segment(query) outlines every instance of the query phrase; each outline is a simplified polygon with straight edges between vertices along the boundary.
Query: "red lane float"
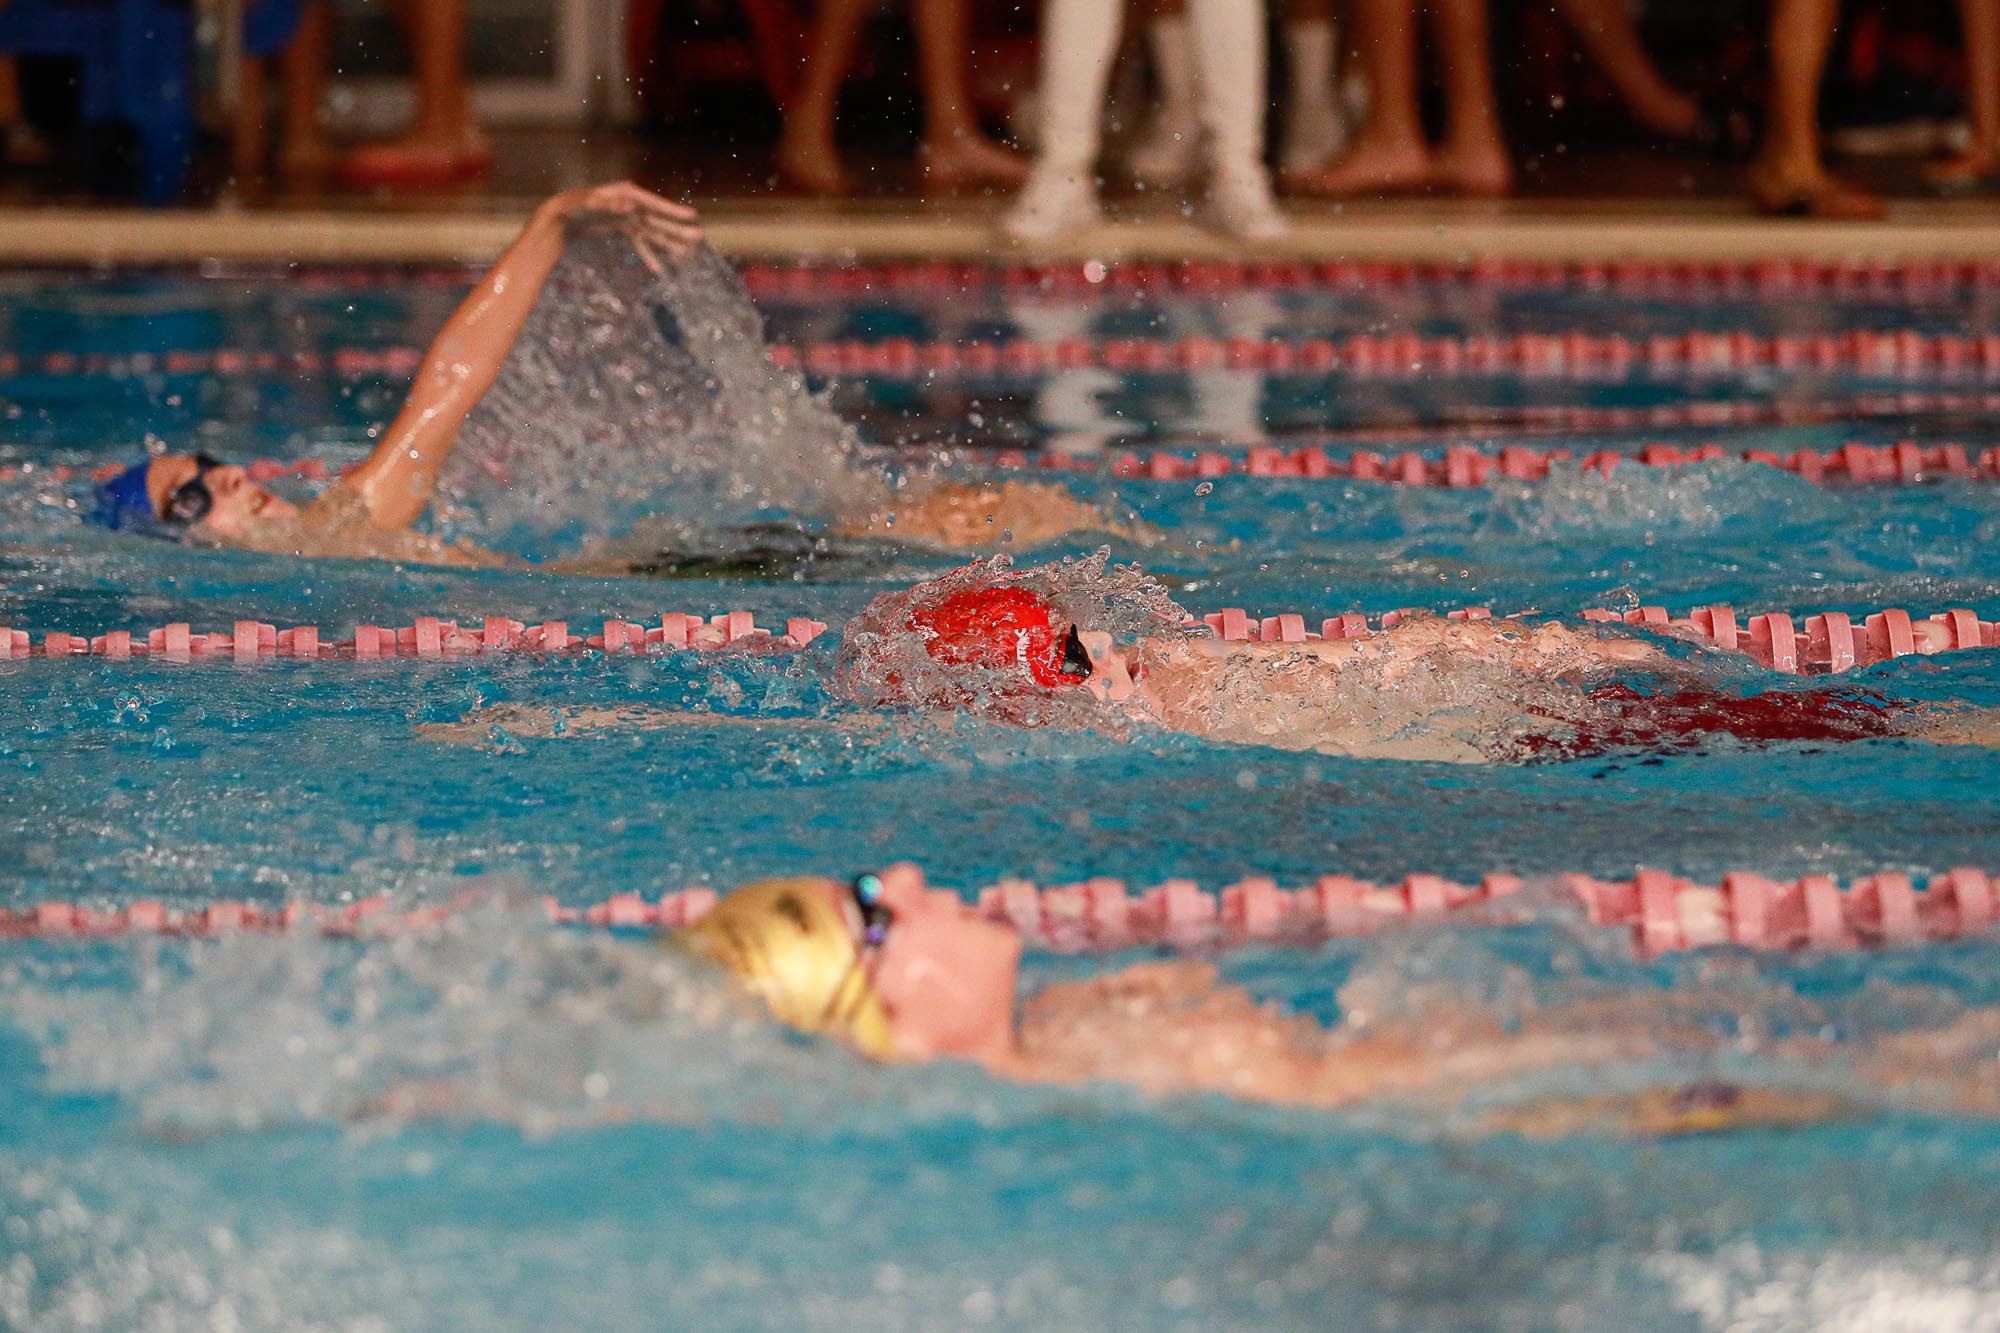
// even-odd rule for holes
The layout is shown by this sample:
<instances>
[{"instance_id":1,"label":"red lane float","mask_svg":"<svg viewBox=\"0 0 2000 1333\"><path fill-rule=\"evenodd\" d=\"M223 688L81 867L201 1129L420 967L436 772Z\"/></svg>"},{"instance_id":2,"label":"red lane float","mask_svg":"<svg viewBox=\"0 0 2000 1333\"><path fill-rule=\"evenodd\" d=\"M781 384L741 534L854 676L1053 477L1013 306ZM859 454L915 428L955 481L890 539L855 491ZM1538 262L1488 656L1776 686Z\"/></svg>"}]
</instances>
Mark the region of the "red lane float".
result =
<instances>
[{"instance_id":1,"label":"red lane float","mask_svg":"<svg viewBox=\"0 0 2000 1333\"><path fill-rule=\"evenodd\" d=\"M1492 925L1518 924L1534 915L1520 895L1525 879L1497 872L1468 885L1420 873L1386 886L1340 875L1322 875L1305 887L1287 890L1268 877L1247 877L1212 893L1179 878L1137 892L1112 876L1042 887L1021 879L1002 880L975 895L981 912L1014 925L1039 946L1070 950L1115 948L1152 943L1202 944L1246 940L1311 940L1365 935L1414 921L1448 922L1482 906L1478 919ZM1554 878L1594 925L1626 929L1641 956L1712 946L1832 950L1920 944L1984 932L1996 919L1995 881L1981 869L1958 868L1933 876L1921 890L1906 873L1884 872L1858 878L1844 889L1824 874L1783 881L1733 870L1711 885L1642 868L1630 879L1606 881L1575 873ZM336 907L296 902L274 907L230 900L180 910L149 900L104 910L53 902L0 913L0 938L76 938L143 934L199 937L306 930L337 936L378 935L436 926L463 904L400 911L376 896ZM586 908L567 908L543 898L542 908L551 922L609 928L666 929L694 922L716 902L715 890L697 886L649 900L625 892Z\"/></svg>"},{"instance_id":2,"label":"red lane float","mask_svg":"<svg viewBox=\"0 0 2000 1333\"><path fill-rule=\"evenodd\" d=\"M1463 263L1383 259L1118 261L1079 260L993 264L941 260L862 263L746 262L739 268L752 294L763 300L847 300L859 295L900 292L945 293L1003 291L1013 296L1071 298L1088 295L1175 292L1206 294L1251 290L1368 292L1431 284L1498 290L1589 290L1660 299L1712 300L1724 296L1846 296L1912 299L2000 288L2000 265L1990 261L1772 259L1692 262L1647 260L1560 262L1502 259Z\"/></svg>"},{"instance_id":3,"label":"red lane float","mask_svg":"<svg viewBox=\"0 0 2000 1333\"><path fill-rule=\"evenodd\" d=\"M1648 336L1575 332L1422 337L1412 333L1356 334L1337 338L1264 336L1039 340L851 339L772 347L775 364L820 375L906 379L948 374L1025 374L1088 367L1124 372L1184 372L1228 369L1269 373L1337 373L1365 379L1409 379L1500 374L1553 380L1622 381L1637 375L1729 375L1768 369L1820 373L1849 372L1875 378L2000 379L2000 334L1948 334L1898 329L1803 335L1768 335L1739 330Z\"/></svg>"},{"instance_id":4,"label":"red lane float","mask_svg":"<svg viewBox=\"0 0 2000 1333\"><path fill-rule=\"evenodd\" d=\"M1656 443L1629 450L1602 449L1581 455L1570 449L1511 446L1489 453L1467 446L1450 446L1437 458L1409 450L1393 456L1362 448L1338 457L1317 446L1289 450L1257 445L1238 455L1208 450L1189 456L1159 451L1077 455L1006 450L992 456L997 467L1157 480L1209 479L1220 476L1322 480L1354 480L1459 489L1480 488L1498 481L1543 481L1561 464L1607 477L1621 467L1670 468L1732 460L1769 466L1815 482L1839 481L1914 484L1944 479L2000 480L2000 447L1974 452L1959 444L1923 446L1906 441L1889 445L1845 444L1827 451L1797 450L1784 455L1768 449L1731 450L1713 442L1687 447Z\"/></svg>"},{"instance_id":5,"label":"red lane float","mask_svg":"<svg viewBox=\"0 0 2000 1333\"><path fill-rule=\"evenodd\" d=\"M1591 623L1616 623L1690 638L1717 650L1748 655L1772 670L1794 674L1836 673L1904 656L2000 647L2000 622L1983 621L1969 610L1955 609L1921 618L1897 607L1866 614L1858 622L1847 613L1832 611L1809 615L1798 625L1785 613L1754 614L1739 623L1734 608L1716 603L1677 617L1657 605L1617 611L1595 607L1578 613ZM1396 610L1380 616L1374 626L1359 612L1321 619L1316 633L1307 629L1305 617L1291 613L1255 619L1236 607L1201 617L1218 638L1228 641L1304 642L1362 638L1391 629L1412 613ZM1492 619L1491 608L1469 607L1446 612L1449 619ZM1521 619L1537 613L1520 611L1504 618Z\"/></svg>"},{"instance_id":6,"label":"red lane float","mask_svg":"<svg viewBox=\"0 0 2000 1333\"><path fill-rule=\"evenodd\" d=\"M185 623L92 636L49 631L37 639L26 631L0 625L0 660L85 658L243 661L269 657L333 660L440 659L505 653L550 654L586 651L631 654L692 650L787 651L806 646L827 629L826 621L790 617L782 634L757 627L750 612L732 611L708 618L666 612L651 624L616 619L604 621L600 633L573 635L566 621L534 625L489 615L478 629L430 616L398 629L363 624L349 640L325 640L315 626L278 627L241 619L226 633L196 633ZM2000 625L1958 608L1923 617L1895 607L1854 617L1838 610L1812 614L1797 623L1786 613L1761 613L1742 619L1727 605L1714 603L1677 617L1659 606L1582 610L1579 618L1594 623L1618 623L1690 638L1721 651L1746 654L1772 670L1796 674L1836 673L1904 656L2000 647ZM1373 622L1357 611L1311 621L1298 612L1251 618L1242 608L1227 608L1200 618L1223 641L1306 642L1362 638L1391 629L1413 612L1388 611ZM1489 619L1491 608L1468 607L1445 612L1452 619ZM1518 611L1504 618L1521 619L1540 613Z\"/></svg>"},{"instance_id":7,"label":"red lane float","mask_svg":"<svg viewBox=\"0 0 2000 1333\"><path fill-rule=\"evenodd\" d=\"M438 659L501 654L547 655L583 651L629 654L692 650L787 651L805 647L828 628L824 622L802 617L789 618L782 634L758 627L751 612L730 611L709 618L665 612L651 625L622 620L605 620L600 633L573 635L566 621L531 624L489 615L478 629L435 617L420 617L413 625L401 627L358 626L351 640L324 640L316 626L280 629L270 624L239 619L228 633L196 633L184 622L142 631L116 631L94 637L51 631L36 642L27 632L0 626L0 659L94 657L120 661L148 657L176 661L228 659L238 661L267 657L357 660L408 658Z\"/></svg>"},{"instance_id":8,"label":"red lane float","mask_svg":"<svg viewBox=\"0 0 2000 1333\"><path fill-rule=\"evenodd\" d=\"M1771 257L1750 259L1570 261L1494 258L1465 262L1395 259L1333 259L1039 260L1002 263L922 258L862 261L744 259L737 267L753 293L762 298L837 299L889 292L955 293L993 291L1028 297L1164 291L1209 294L1251 290L1363 292L1430 284L1498 291L1555 290L1601 291L1666 300L1712 300L1718 297L1801 296L1912 299L2000 289L2000 264L1982 260ZM484 267L457 263L291 265L231 263L203 266L203 278L228 282L280 279L290 288L319 292L372 288L452 290L477 282Z\"/></svg>"},{"instance_id":9,"label":"red lane float","mask_svg":"<svg viewBox=\"0 0 2000 1333\"><path fill-rule=\"evenodd\" d=\"M848 339L771 347L774 364L819 375L912 379L946 374L1019 375L1089 367L1131 373L1236 370L1269 373L1335 373L1370 380L1502 375L1564 381L1624 381L1636 375L1673 377L1733 375L1760 370L1855 374L1878 379L2000 380L2000 333L1959 334L1890 329L1799 335L1727 330L1639 336L1578 331L1426 337L1411 333L1297 337L1263 336L1083 339ZM28 375L133 378L180 375L274 375L409 378L422 362L422 348L395 346L283 353L232 349L105 354L0 352L0 377Z\"/></svg>"},{"instance_id":10,"label":"red lane float","mask_svg":"<svg viewBox=\"0 0 2000 1333\"><path fill-rule=\"evenodd\" d=\"M1317 445L1289 450L1259 445L1237 454L1208 449L1188 456L1164 451L1121 451L1105 454L1034 453L1005 449L979 459L992 467L1151 480L1211 479L1230 475L1266 479L1353 480L1460 489L1484 487L1498 481L1544 481L1557 466L1574 465L1578 470L1608 477L1621 467L1670 468L1739 461L1772 467L1817 483L1918 484L1944 479L1989 481L2000 479L2000 446L1976 450L1955 442L1930 446L1903 441L1886 445L1849 442L1824 451L1733 450L1712 442L1689 446L1655 443L1620 450L1602 449L1580 455L1568 448L1508 446L1489 453L1469 446L1450 446L1433 458L1413 450L1391 455L1363 448L1336 455ZM245 467L252 481L265 482L292 476L321 483L359 467L359 460L339 465L318 457L283 462L258 458ZM125 464L106 464L87 469L58 465L0 465L0 483L46 479L60 484L79 479L102 482L118 476Z\"/></svg>"}]
</instances>

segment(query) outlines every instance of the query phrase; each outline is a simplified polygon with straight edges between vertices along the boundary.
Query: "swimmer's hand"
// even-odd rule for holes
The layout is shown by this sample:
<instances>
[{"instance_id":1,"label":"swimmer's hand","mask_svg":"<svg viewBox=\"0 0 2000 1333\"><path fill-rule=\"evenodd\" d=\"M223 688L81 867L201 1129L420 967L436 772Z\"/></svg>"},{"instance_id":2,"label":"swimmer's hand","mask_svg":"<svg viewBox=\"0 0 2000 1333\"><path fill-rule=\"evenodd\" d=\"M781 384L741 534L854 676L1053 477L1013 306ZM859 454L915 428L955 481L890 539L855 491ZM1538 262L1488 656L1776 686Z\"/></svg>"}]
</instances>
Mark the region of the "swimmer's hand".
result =
<instances>
[{"instance_id":1,"label":"swimmer's hand","mask_svg":"<svg viewBox=\"0 0 2000 1333\"><path fill-rule=\"evenodd\" d=\"M1150 541L1152 533L1141 525L1123 524L1058 484L1008 480L995 483L931 483L860 521L837 529L845 535L875 536L923 546L959 551L1038 547L1075 532L1111 534L1137 541Z\"/></svg>"},{"instance_id":2,"label":"swimmer's hand","mask_svg":"<svg viewBox=\"0 0 2000 1333\"><path fill-rule=\"evenodd\" d=\"M667 199L628 181L576 189L552 197L537 210L534 223L547 226L564 225L581 228L605 228L625 232L639 256L656 274L663 270L661 255L676 261L686 256L701 239L697 213L692 207Z\"/></svg>"}]
</instances>

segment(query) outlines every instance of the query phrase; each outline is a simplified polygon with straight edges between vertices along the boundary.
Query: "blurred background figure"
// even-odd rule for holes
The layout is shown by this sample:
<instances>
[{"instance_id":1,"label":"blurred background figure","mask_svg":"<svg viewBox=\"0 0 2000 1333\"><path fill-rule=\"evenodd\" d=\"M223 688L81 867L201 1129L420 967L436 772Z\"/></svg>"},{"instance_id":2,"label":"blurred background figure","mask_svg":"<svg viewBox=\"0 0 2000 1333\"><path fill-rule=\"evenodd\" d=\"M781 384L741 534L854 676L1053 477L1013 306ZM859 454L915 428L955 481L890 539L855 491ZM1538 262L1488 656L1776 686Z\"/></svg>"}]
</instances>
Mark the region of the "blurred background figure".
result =
<instances>
[{"instance_id":1,"label":"blurred background figure","mask_svg":"<svg viewBox=\"0 0 2000 1333\"><path fill-rule=\"evenodd\" d=\"M340 174L352 183L383 185L444 183L484 176L493 166L490 146L471 109L465 62L465 0L398 0L397 13L411 46L417 100L415 117L410 129L397 139L356 148L340 165Z\"/></svg>"},{"instance_id":2,"label":"blurred background figure","mask_svg":"<svg viewBox=\"0 0 2000 1333\"><path fill-rule=\"evenodd\" d=\"M1277 162L1282 173L1305 172L1323 165L1345 149L1351 122L1366 96L1361 78L1341 75L1334 0L1285 0L1282 11L1282 49L1286 58L1285 103ZM1155 109L1127 161L1131 176L1143 184L1162 187L1184 184L1198 174L1200 127L1192 36L1185 14L1185 0L1153 0L1146 38L1158 93Z\"/></svg>"},{"instance_id":3,"label":"blurred background figure","mask_svg":"<svg viewBox=\"0 0 2000 1333\"><path fill-rule=\"evenodd\" d=\"M1046 0L1040 38L1042 128L1035 167L1002 228L1017 240L1048 240L1091 226L1101 219L1097 171L1108 73L1118 46L1125 0ZM1188 0L1188 30L1195 57L1160 72L1163 88L1193 85L1197 120L1203 132L1209 158L1208 215L1215 226L1242 239L1259 240L1281 237L1289 228L1273 202L1263 157L1266 98L1265 18L1261 0Z\"/></svg>"},{"instance_id":4,"label":"blurred background figure","mask_svg":"<svg viewBox=\"0 0 2000 1333\"><path fill-rule=\"evenodd\" d=\"M1883 215L1880 201L1837 180L1824 165L1818 118L1821 84L1839 18L1840 0L1772 0L1769 36L1770 82L1764 139L1749 169L1749 190L1757 208L1770 215L1865 220Z\"/></svg>"},{"instance_id":5,"label":"blurred background figure","mask_svg":"<svg viewBox=\"0 0 2000 1333\"><path fill-rule=\"evenodd\" d=\"M277 55L280 79L279 137L275 165L280 176L293 182L324 177L337 162L337 153L326 137L321 117L330 52L332 14L327 0L309 0L300 7L296 32ZM257 53L254 42L245 56L232 145L232 170L239 180L255 179L264 173L269 146L267 78L270 58Z\"/></svg>"},{"instance_id":6,"label":"blurred background figure","mask_svg":"<svg viewBox=\"0 0 2000 1333\"><path fill-rule=\"evenodd\" d=\"M1433 146L1422 122L1417 65L1417 0L1355 0L1356 42L1369 88L1369 111L1346 154L1317 168L1293 168L1287 175L1287 184L1303 193L1340 198L1366 194L1395 194L1434 188L1486 197L1505 194L1512 185L1513 169L1501 129L1494 86L1486 0L1429 0L1437 69L1444 100L1444 134Z\"/></svg>"},{"instance_id":7,"label":"blurred background figure","mask_svg":"<svg viewBox=\"0 0 2000 1333\"><path fill-rule=\"evenodd\" d=\"M25 168L45 165L51 157L51 147L27 119L23 105L16 61L10 56L0 56L0 164L10 167Z\"/></svg>"},{"instance_id":8,"label":"blurred background figure","mask_svg":"<svg viewBox=\"0 0 2000 1333\"><path fill-rule=\"evenodd\" d=\"M1286 154L1282 163L1286 183L1303 193L1335 197L1432 189L1477 196L1503 195L1511 188L1513 168L1498 113L1486 0L1428 0L1445 114L1444 135L1434 146L1425 135L1419 100L1422 90L1417 71L1417 0L1354 0L1358 20L1355 46L1364 70L1350 79L1367 87L1366 115L1348 153L1311 160L1309 153ZM1690 142L1723 154L1743 146L1749 130L1723 103L1710 106L1671 85L1650 57L1625 0L1556 0L1556 8L1633 119L1642 127L1671 140ZM1309 54L1294 61L1294 80L1306 77ZM1325 5L1328 0L1300 0L1301 5Z\"/></svg>"},{"instance_id":9,"label":"blurred background figure","mask_svg":"<svg viewBox=\"0 0 2000 1333\"><path fill-rule=\"evenodd\" d=\"M1965 68L1966 104L1969 140L1964 150L1928 169L1926 179L1936 188L1950 193L2000 185L2000 0L1959 0Z\"/></svg>"},{"instance_id":10,"label":"blurred background figure","mask_svg":"<svg viewBox=\"0 0 2000 1333\"><path fill-rule=\"evenodd\" d=\"M980 183L1018 184L1028 173L1027 161L988 136L975 118L967 82L967 0L909 0L919 48L924 124L920 153L923 183L929 188L952 189ZM835 133L838 95L852 68L860 26L877 0L824 0L819 6L802 80L785 113L783 132L776 151L777 166L792 184L817 194L845 194L853 185L840 160Z\"/></svg>"}]
</instances>

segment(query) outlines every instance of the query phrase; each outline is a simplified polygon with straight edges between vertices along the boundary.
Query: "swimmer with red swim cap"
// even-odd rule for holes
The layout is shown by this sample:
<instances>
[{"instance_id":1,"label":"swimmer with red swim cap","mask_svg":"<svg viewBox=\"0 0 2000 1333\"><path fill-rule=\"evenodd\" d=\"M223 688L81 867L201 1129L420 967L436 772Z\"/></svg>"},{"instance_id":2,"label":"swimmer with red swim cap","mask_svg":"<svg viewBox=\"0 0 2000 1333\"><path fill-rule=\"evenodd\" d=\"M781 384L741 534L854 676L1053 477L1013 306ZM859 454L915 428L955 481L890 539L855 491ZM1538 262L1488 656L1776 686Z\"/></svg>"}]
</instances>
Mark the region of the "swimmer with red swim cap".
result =
<instances>
[{"instance_id":1,"label":"swimmer with red swim cap","mask_svg":"<svg viewBox=\"0 0 2000 1333\"><path fill-rule=\"evenodd\" d=\"M1686 751L1723 739L1749 745L1893 738L1992 747L2000 745L2000 714L1905 703L1839 687L1732 695L1703 682L1693 662L1674 660L1648 641L1557 623L1412 616L1365 638L1294 643L1220 640L1201 627L1135 566L1111 566L1102 550L1089 559L1016 570L1005 555L974 563L931 581L879 596L842 630L833 683L838 695L875 710L965 711L1015 725L1080 727L1124 733L1159 728L1226 742L1363 757L1464 763L1549 761L1607 754ZM632 706L521 710L499 704L423 731L434 739L483 743L496 725L513 735L570 735L723 721ZM830 724L856 730L893 725L883 716L833 719Z\"/></svg>"},{"instance_id":2,"label":"swimmer with red swim cap","mask_svg":"<svg viewBox=\"0 0 2000 1333\"><path fill-rule=\"evenodd\" d=\"M1215 740L1370 757L1476 762L1571 758L1604 753L1689 749L1723 735L1750 744L1900 736L1992 745L1994 729L1960 714L1934 716L1854 690L1776 691L1742 698L1719 692L1645 641L1555 623L1412 617L1367 638L1289 643L1220 640L1199 628L1134 569L1108 570L1102 553L1094 559L1014 573L1004 558L975 564L935 582L877 598L844 632L836 686L852 699L874 705L967 708L1016 722L1159 727ZM1647 691L1613 678L1637 670L1655 673L1667 686ZM1109 598L1094 590L1116 574L1120 588ZM1137 601L1140 614L1120 613L1120 603Z\"/></svg>"},{"instance_id":3,"label":"swimmer with red swim cap","mask_svg":"<svg viewBox=\"0 0 2000 1333\"><path fill-rule=\"evenodd\" d=\"M547 200L444 325L425 354L405 403L368 458L304 506L292 504L253 479L244 465L199 454L165 454L138 461L98 488L86 516L110 530L301 555L378 558L410 563L487 566L512 562L463 542L447 543L415 530L468 415L497 379L573 228L621 231L653 270L688 255L702 237L694 210L626 182L569 191ZM883 480L879 512L850 513L834 532L952 550L989 549L1004 540L1031 547L1075 530L1121 531L1120 526L1061 487L1022 481L973 486L930 479L913 491L893 492ZM631 573L631 561L575 560L562 567L582 573Z\"/></svg>"}]
</instances>

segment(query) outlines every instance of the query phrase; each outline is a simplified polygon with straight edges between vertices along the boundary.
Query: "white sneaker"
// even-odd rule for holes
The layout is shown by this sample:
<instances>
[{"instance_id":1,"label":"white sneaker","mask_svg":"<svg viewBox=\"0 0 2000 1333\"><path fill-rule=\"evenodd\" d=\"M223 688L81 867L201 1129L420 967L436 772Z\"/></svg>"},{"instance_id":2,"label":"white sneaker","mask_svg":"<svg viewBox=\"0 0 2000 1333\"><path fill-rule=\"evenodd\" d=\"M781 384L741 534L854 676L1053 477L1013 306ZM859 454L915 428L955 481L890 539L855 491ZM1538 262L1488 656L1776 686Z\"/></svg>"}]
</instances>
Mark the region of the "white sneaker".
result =
<instances>
[{"instance_id":1,"label":"white sneaker","mask_svg":"<svg viewBox=\"0 0 2000 1333\"><path fill-rule=\"evenodd\" d=\"M1278 208L1272 194L1268 174L1261 166L1217 169L1211 182L1207 209L1211 223L1228 234L1247 241L1265 241L1278 239L1290 234L1290 224Z\"/></svg>"},{"instance_id":2,"label":"white sneaker","mask_svg":"<svg viewBox=\"0 0 2000 1333\"><path fill-rule=\"evenodd\" d=\"M1017 241L1051 241L1098 224L1103 219L1095 182L1088 169L1046 168L1038 164L1022 187L1000 226L1005 234Z\"/></svg>"},{"instance_id":3,"label":"white sneaker","mask_svg":"<svg viewBox=\"0 0 2000 1333\"><path fill-rule=\"evenodd\" d=\"M1162 114L1154 118L1129 156L1127 164L1133 180L1154 187L1170 187L1187 183L1195 173L1200 142L1199 124L1192 118Z\"/></svg>"}]
</instances>

